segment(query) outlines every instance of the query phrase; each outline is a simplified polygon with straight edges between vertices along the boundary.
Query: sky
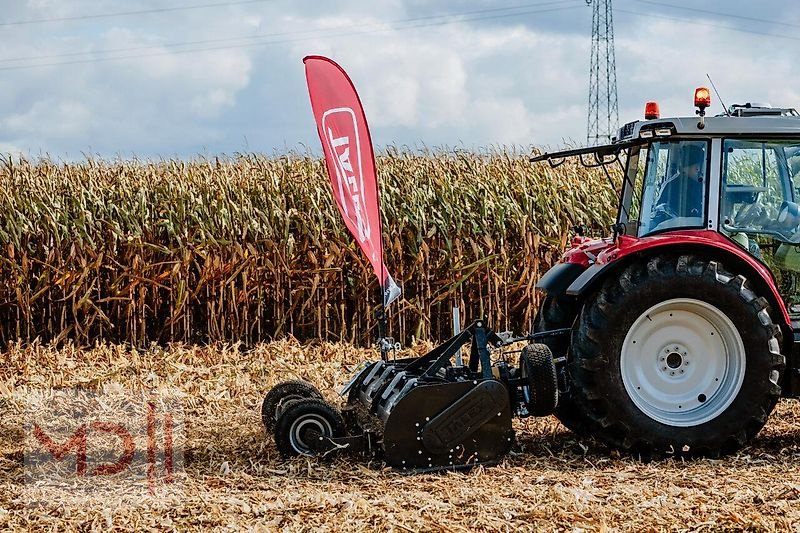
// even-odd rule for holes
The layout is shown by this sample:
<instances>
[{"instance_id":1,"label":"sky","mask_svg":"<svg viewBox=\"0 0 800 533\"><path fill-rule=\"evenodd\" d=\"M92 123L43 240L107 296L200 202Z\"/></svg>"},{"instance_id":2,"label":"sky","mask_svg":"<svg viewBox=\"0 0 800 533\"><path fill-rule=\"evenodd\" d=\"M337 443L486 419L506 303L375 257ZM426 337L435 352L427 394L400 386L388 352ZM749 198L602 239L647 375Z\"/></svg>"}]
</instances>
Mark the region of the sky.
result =
<instances>
[{"instance_id":1,"label":"sky","mask_svg":"<svg viewBox=\"0 0 800 533\"><path fill-rule=\"evenodd\" d=\"M305 84L302 57L318 53L333 58L349 73L361 95L377 151L387 146L472 149L503 146L555 148L586 142L592 10L584 0L468 0L441 2L418 0L6 0L0 22L0 152L68 160L85 158L192 158L251 151L273 155L294 151L320 151ZM663 116L692 116L692 92L711 75L726 105L753 101L800 109L800 3L775 0L613 0L614 26L620 124L642 117L645 101L658 101ZM715 94L711 114L723 111Z\"/></svg>"}]
</instances>

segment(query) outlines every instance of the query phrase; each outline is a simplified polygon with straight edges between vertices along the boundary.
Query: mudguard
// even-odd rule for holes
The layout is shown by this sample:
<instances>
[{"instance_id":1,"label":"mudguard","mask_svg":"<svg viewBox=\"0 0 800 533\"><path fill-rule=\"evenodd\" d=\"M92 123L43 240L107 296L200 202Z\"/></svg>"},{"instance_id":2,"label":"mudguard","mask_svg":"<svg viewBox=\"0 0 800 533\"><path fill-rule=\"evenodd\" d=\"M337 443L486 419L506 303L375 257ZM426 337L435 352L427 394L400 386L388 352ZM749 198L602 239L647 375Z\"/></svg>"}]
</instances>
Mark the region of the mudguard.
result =
<instances>
[{"instance_id":1,"label":"mudguard","mask_svg":"<svg viewBox=\"0 0 800 533\"><path fill-rule=\"evenodd\" d=\"M598 280L602 278L602 273L616 266L613 262L602 265L596 264L581 272L566 288L563 292L568 296L579 297L586 293L589 288Z\"/></svg>"},{"instance_id":2,"label":"mudguard","mask_svg":"<svg viewBox=\"0 0 800 533\"><path fill-rule=\"evenodd\" d=\"M548 270L540 279L536 285L536 288L541 289L552 295L559 295L564 293L567 289L586 269L583 265L576 263L559 263Z\"/></svg>"},{"instance_id":3,"label":"mudguard","mask_svg":"<svg viewBox=\"0 0 800 533\"><path fill-rule=\"evenodd\" d=\"M678 253L719 254L728 264L736 265L769 301L773 308L779 315L785 329L791 332L791 322L787 308L778 290L773 276L767 266L760 262L742 248L720 233L707 230L689 230L641 238L622 236L618 239L616 247L610 248L599 254L596 263L585 270L566 288L566 295L582 298L604 279L608 272L627 264L626 260L648 254L669 252Z\"/></svg>"}]
</instances>

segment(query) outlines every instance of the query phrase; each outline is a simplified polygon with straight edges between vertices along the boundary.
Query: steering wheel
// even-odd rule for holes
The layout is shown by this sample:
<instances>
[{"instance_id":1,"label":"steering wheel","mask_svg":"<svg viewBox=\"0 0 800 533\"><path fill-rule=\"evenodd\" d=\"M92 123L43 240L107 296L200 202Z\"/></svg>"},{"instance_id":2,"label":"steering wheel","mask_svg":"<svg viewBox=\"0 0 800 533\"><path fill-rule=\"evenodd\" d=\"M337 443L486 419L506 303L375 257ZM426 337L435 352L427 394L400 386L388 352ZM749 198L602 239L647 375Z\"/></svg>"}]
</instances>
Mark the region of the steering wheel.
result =
<instances>
[{"instance_id":1,"label":"steering wheel","mask_svg":"<svg viewBox=\"0 0 800 533\"><path fill-rule=\"evenodd\" d=\"M670 205L666 203L662 203L655 206L653 210L653 215L651 219L651 223L652 227L658 226L660 224L668 220L676 218L679 216L677 212Z\"/></svg>"},{"instance_id":2,"label":"steering wheel","mask_svg":"<svg viewBox=\"0 0 800 533\"><path fill-rule=\"evenodd\" d=\"M749 227L763 214L763 208L757 201L751 204L741 208L734 218L734 225L737 227Z\"/></svg>"}]
</instances>

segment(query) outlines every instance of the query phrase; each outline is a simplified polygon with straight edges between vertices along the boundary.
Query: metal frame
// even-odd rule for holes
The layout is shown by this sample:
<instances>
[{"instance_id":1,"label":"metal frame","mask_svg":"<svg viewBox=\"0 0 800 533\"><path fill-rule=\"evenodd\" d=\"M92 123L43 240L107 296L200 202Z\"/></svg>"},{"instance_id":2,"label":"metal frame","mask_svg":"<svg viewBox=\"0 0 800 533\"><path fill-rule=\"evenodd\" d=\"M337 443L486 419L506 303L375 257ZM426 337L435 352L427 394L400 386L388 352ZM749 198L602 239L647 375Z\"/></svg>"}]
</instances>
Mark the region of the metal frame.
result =
<instances>
[{"instance_id":1,"label":"metal frame","mask_svg":"<svg viewBox=\"0 0 800 533\"><path fill-rule=\"evenodd\" d=\"M709 181L707 189L707 195L708 199L707 206L707 223L706 227L710 230L719 231L719 218L721 191L721 164L715 164L721 160L722 138L716 137L711 139L711 151L709 156L710 172L708 173ZM714 195L711 191L717 191Z\"/></svg>"},{"instance_id":2,"label":"metal frame","mask_svg":"<svg viewBox=\"0 0 800 533\"><path fill-rule=\"evenodd\" d=\"M584 166L597 166L614 163L618 158L620 152L625 149L635 145L644 143L646 140L635 139L604 145L565 150L554 152L541 154L530 158L530 162L548 161L553 168L561 165L565 161L557 161L576 156L581 156L594 153L597 164L585 165L582 158L581 161ZM601 162L600 157L615 156L613 160Z\"/></svg>"}]
</instances>

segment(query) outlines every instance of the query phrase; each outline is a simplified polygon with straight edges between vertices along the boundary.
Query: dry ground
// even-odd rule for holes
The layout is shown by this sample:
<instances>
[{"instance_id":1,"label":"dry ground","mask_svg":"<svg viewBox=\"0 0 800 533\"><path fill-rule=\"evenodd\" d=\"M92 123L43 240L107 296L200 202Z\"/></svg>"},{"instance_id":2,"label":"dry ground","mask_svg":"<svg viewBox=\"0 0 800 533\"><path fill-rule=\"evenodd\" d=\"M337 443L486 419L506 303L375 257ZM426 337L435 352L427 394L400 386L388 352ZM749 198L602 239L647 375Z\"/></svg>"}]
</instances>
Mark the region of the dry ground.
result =
<instances>
[{"instance_id":1,"label":"dry ground","mask_svg":"<svg viewBox=\"0 0 800 533\"><path fill-rule=\"evenodd\" d=\"M134 351L121 347L102 346L93 350L13 349L3 355L0 370L0 529L175 529L340 530L450 531L535 529L554 530L716 530L721 529L800 530L800 409L795 401L782 401L756 442L737 455L720 460L664 460L648 463L616 456L590 442L581 442L551 418L519 423L516 451L498 466L461 473L407 476L350 459L326 463L303 459L283 462L260 425L258 410L263 393L275 382L297 376L316 382L330 398L359 360L376 357L373 352L335 345L303 347L291 340L263 345L249 352L233 347L195 348L179 347ZM57 494L32 505L35 488L23 484L23 406L27 393L45 387L107 387L112 383L139 390L154 386L175 387L186 393L185 477L180 477L181 496L136 505L122 504L114 495L77 500Z\"/></svg>"}]
</instances>

